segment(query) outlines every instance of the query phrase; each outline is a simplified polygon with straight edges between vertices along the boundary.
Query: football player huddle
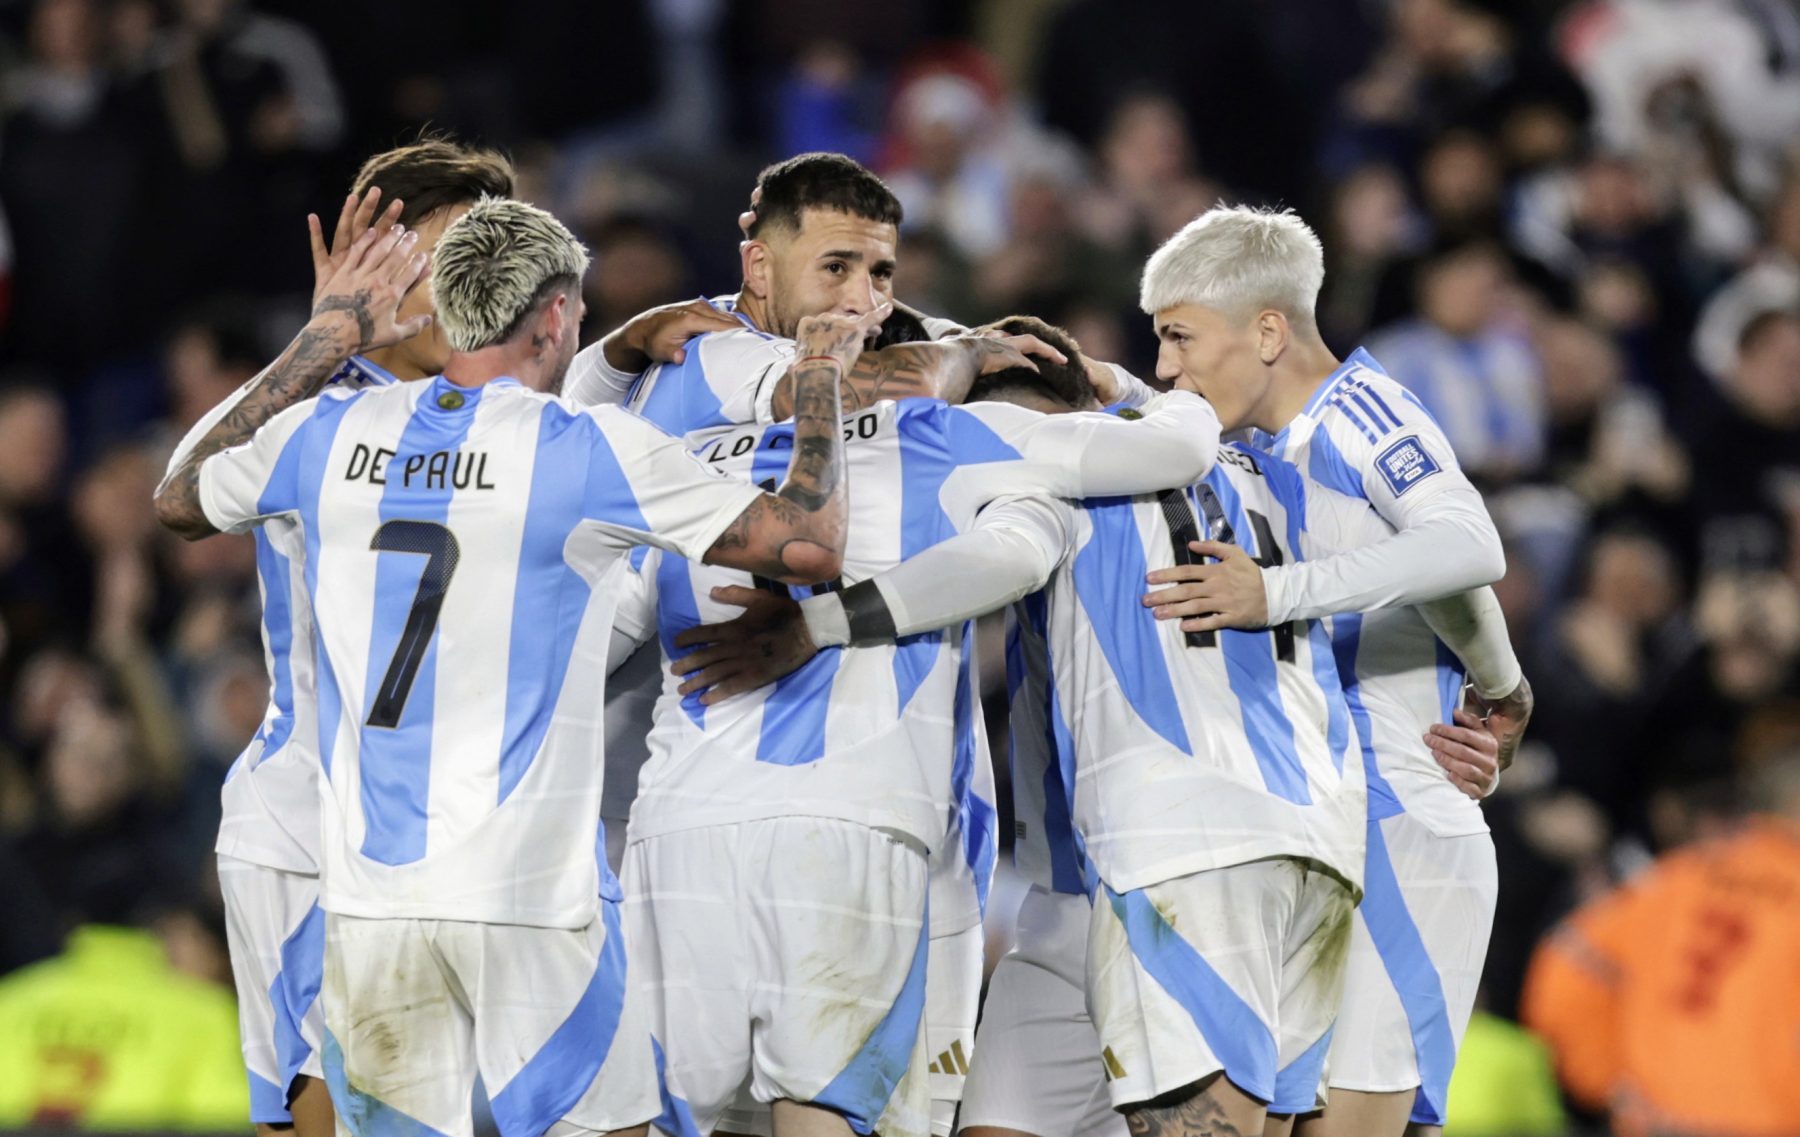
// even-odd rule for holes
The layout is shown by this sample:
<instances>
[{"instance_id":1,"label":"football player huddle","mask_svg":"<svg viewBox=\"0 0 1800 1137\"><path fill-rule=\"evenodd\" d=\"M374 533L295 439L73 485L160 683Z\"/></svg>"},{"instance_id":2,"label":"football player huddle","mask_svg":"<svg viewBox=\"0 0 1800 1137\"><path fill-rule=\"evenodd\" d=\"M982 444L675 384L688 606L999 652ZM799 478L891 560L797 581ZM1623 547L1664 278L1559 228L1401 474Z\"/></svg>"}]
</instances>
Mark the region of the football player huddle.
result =
<instances>
[{"instance_id":1,"label":"football player huddle","mask_svg":"<svg viewBox=\"0 0 1800 1137\"><path fill-rule=\"evenodd\" d=\"M255 1123L308 1136L472 1135L479 1095L502 1137L671 1134L1379 1135L1434 1132L1479 980L1498 884L1481 804L1518 746L1532 702L1490 585L1506 567L1493 523L1431 415L1364 350L1337 360L1313 320L1324 271L1319 239L1293 212L1218 206L1178 231L1144 266L1140 302L1158 342L1157 387L1085 354L1064 331L1024 314L974 329L894 302L901 205L879 178L841 154L804 154L764 169L743 217L739 291L648 311L583 349L585 247L552 215L512 197L512 170L500 155L434 139L371 158L331 229L310 218L316 287L311 318L279 358L189 431L155 497L158 518L182 535L255 534L272 699L262 727L227 777L218 852ZM1029 884L1009 951L988 970L982 928L1000 841L973 620L1003 610L1015 869Z\"/></svg>"}]
</instances>

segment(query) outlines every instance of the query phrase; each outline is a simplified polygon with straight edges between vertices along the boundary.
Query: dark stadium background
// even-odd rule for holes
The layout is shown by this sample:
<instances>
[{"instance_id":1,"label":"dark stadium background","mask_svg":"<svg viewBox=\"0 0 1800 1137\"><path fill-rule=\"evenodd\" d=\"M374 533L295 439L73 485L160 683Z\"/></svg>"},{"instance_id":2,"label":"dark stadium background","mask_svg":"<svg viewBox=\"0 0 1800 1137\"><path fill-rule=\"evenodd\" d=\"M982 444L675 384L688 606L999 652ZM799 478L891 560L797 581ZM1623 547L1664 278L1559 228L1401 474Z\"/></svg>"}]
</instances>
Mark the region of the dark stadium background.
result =
<instances>
[{"instance_id":1,"label":"dark stadium background","mask_svg":"<svg viewBox=\"0 0 1800 1137\"><path fill-rule=\"evenodd\" d=\"M79 924L143 922L162 935L176 970L229 990L211 851L222 773L260 720L265 696L249 538L186 545L155 529L148 497L174 438L275 353L300 322L310 286L304 215L332 215L363 157L432 129L505 148L519 165L522 195L565 218L592 247L588 339L655 303L736 288L736 218L760 165L808 149L843 150L889 176L908 209L896 292L916 308L974 322L1022 310L1068 326L1092 354L1152 373L1155 341L1136 303L1137 271L1156 244L1216 200L1288 204L1303 212L1327 244L1321 326L1339 354L1364 342L1440 413L1507 539L1510 572L1498 588L1539 703L1525 751L1489 805L1503 880L1483 1002L1500 1022L1515 1016L1530 951L1561 915L1670 849L1730 824L1743 774L1800 736L1800 184L1784 165L1800 155L1800 11L1788 0L1391 0L838 0L377 0L0 0L0 1001ZM1475 1117L1449 1134L1562 1132L1556 1112L1494 1130ZM16 1041L0 1037L0 1081L21 1076Z\"/></svg>"}]
</instances>

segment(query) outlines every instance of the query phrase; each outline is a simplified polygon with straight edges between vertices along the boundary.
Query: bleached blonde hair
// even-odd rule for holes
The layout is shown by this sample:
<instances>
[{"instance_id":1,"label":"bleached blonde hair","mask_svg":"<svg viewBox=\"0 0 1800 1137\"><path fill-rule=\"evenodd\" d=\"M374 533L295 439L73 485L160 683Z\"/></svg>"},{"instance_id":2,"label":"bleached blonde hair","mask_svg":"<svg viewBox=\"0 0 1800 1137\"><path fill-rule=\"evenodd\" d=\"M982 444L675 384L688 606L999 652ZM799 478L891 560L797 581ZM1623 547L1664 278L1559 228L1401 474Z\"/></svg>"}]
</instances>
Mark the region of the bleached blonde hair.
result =
<instances>
[{"instance_id":1,"label":"bleached blonde hair","mask_svg":"<svg viewBox=\"0 0 1800 1137\"><path fill-rule=\"evenodd\" d=\"M1305 327L1314 327L1314 308L1324 279L1323 246L1315 233L1293 210L1223 205L1206 211L1165 242L1147 261L1141 283L1140 304L1146 315L1192 303L1239 317L1270 308L1282 312L1290 322Z\"/></svg>"},{"instance_id":2,"label":"bleached blonde hair","mask_svg":"<svg viewBox=\"0 0 1800 1137\"><path fill-rule=\"evenodd\" d=\"M576 288L590 261L586 247L554 216L522 201L484 196L445 231L436 248L431 284L438 319L453 351L470 352L509 340L557 281Z\"/></svg>"}]
</instances>

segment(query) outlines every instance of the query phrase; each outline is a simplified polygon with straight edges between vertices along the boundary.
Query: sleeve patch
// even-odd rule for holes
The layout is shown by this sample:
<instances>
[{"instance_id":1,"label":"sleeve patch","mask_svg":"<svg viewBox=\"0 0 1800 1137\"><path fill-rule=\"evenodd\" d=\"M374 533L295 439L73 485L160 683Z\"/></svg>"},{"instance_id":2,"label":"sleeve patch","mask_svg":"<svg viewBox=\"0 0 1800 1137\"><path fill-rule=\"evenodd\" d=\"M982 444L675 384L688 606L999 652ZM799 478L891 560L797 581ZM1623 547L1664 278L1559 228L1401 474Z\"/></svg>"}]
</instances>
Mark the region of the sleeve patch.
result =
<instances>
[{"instance_id":1,"label":"sleeve patch","mask_svg":"<svg viewBox=\"0 0 1800 1137\"><path fill-rule=\"evenodd\" d=\"M1417 435L1410 435L1396 442L1380 453L1376 460L1377 468L1395 496L1399 497L1428 477L1441 471L1441 466L1426 450Z\"/></svg>"}]
</instances>

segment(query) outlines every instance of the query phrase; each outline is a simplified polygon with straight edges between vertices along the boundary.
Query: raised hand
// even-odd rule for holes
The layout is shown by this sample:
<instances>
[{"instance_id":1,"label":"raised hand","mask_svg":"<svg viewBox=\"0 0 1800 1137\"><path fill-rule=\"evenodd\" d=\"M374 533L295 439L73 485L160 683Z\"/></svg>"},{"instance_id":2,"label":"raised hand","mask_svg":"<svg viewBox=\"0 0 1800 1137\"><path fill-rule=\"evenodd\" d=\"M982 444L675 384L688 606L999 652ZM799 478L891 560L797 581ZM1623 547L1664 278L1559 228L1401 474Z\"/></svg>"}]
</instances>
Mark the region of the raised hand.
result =
<instances>
[{"instance_id":1,"label":"raised hand","mask_svg":"<svg viewBox=\"0 0 1800 1137\"><path fill-rule=\"evenodd\" d=\"M835 358L846 373L861 354L865 344L892 312L892 302L886 302L859 316L845 316L828 313L804 318L799 322L797 333L798 358L802 361L815 356L827 356Z\"/></svg>"},{"instance_id":2,"label":"raised hand","mask_svg":"<svg viewBox=\"0 0 1800 1137\"><path fill-rule=\"evenodd\" d=\"M390 345L420 333L433 322L431 314L420 314L402 322L397 320L400 303L430 265L430 254L417 250L418 233L394 225L385 230L368 229L353 241L340 264L316 291L312 320L308 326L323 331L334 331L333 323L346 318L355 325L350 355Z\"/></svg>"},{"instance_id":3,"label":"raised hand","mask_svg":"<svg viewBox=\"0 0 1800 1137\"><path fill-rule=\"evenodd\" d=\"M390 202L378 222L375 217L382 195L379 187L372 187L361 197L353 193L347 196L339 215L331 244L327 247L323 235L321 221L315 213L307 215L315 280L313 303L316 308L326 283L344 264L357 240L371 230L386 231L398 223L404 204L399 198Z\"/></svg>"}]
</instances>

